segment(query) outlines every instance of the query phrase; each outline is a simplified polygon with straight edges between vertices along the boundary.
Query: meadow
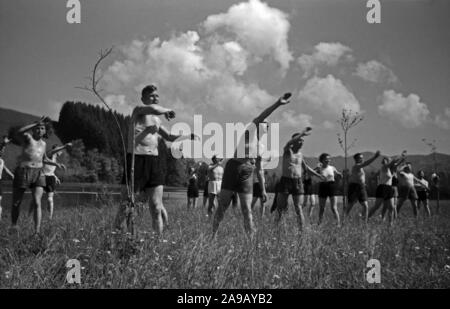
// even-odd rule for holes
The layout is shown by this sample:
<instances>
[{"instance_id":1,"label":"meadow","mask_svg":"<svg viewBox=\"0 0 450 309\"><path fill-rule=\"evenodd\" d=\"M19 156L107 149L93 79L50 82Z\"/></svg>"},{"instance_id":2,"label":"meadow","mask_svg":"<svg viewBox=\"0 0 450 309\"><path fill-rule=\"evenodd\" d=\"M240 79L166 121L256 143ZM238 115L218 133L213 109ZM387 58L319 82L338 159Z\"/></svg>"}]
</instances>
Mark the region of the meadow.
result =
<instances>
[{"instance_id":1,"label":"meadow","mask_svg":"<svg viewBox=\"0 0 450 309\"><path fill-rule=\"evenodd\" d=\"M413 219L411 206L405 205L395 226L391 228L379 218L373 218L367 227L359 222L359 209L355 208L351 217L342 228L337 228L328 207L323 225L317 226L317 208L311 223L307 218L307 225L302 234L297 231L295 215L292 206L279 228L274 227L272 215L268 212L262 220L259 216L259 209L255 208L254 215L257 232L254 241L250 242L245 236L240 209L229 209L221 226L216 240L210 240L211 224L200 204L196 210L186 210L185 192L169 195L164 201L169 214L169 226L160 238L152 232L149 210L145 209L138 214L136 220L137 235L134 241L112 231L112 225L118 201L105 199L70 207L60 200L56 207L54 221L47 220L47 211L43 212L43 227L41 236L33 235L32 220L25 210L21 215L19 235L9 235L9 205L4 204L4 216L0 224L0 288L211 288L218 289L237 288L450 288L450 201L442 202L441 213L426 219L421 211L418 222ZM369 284L366 280L366 262L373 257L381 262L381 284ZM81 264L81 285L67 284L66 279L68 259L78 259Z\"/></svg>"}]
</instances>

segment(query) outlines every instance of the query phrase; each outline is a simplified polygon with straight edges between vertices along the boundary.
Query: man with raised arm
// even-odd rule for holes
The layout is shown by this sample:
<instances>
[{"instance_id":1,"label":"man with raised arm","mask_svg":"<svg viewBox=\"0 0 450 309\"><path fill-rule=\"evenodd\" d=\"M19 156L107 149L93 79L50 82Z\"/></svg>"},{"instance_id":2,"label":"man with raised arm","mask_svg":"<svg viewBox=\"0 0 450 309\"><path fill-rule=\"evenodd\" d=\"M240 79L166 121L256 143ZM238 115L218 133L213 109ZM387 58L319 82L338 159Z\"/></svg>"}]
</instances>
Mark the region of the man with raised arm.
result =
<instances>
[{"instance_id":1,"label":"man with raised arm","mask_svg":"<svg viewBox=\"0 0 450 309\"><path fill-rule=\"evenodd\" d=\"M362 216L366 224L368 220L368 196L366 186L366 180L364 168L368 166L376 160L380 155L380 151L377 151L372 158L365 161L362 154L358 153L353 156L355 163L351 170L351 173L349 178L348 197L348 203L347 208L344 212L344 218L348 216L354 204L358 201L363 206L362 212Z\"/></svg>"},{"instance_id":2,"label":"man with raised arm","mask_svg":"<svg viewBox=\"0 0 450 309\"><path fill-rule=\"evenodd\" d=\"M411 203L413 211L414 217L417 218L418 214L417 208L418 208L417 202L418 198L417 192L415 188L415 184L424 188L424 189L428 189L428 186L415 176L412 172L412 167L411 163L407 162L403 168L399 173L399 195L397 207L397 215L399 215L401 207L408 198Z\"/></svg>"},{"instance_id":3,"label":"man with raised arm","mask_svg":"<svg viewBox=\"0 0 450 309\"><path fill-rule=\"evenodd\" d=\"M48 131L50 128L50 120L46 117L42 117L39 121L21 128L15 132L13 137L22 148L22 152L19 158L19 162L14 174L12 207L11 210L12 230L17 230L17 223L20 213L20 206L22 202L24 194L27 188L32 189L32 201L34 208L34 217L35 231L38 235L40 233L42 213L41 206L41 201L44 189L46 185L43 170L44 164L52 165L61 168L66 168L62 165L51 161L46 157L46 144L43 138L48 138Z\"/></svg>"},{"instance_id":4,"label":"man with raised arm","mask_svg":"<svg viewBox=\"0 0 450 309\"><path fill-rule=\"evenodd\" d=\"M7 136L4 136L2 141L0 143L0 220L1 222L2 214L2 204L1 206L3 192L2 189L2 182L1 184L3 170L13 179L14 179L14 175L13 174L6 166L2 157L7 144L8 144L10 140Z\"/></svg>"},{"instance_id":5,"label":"man with raised arm","mask_svg":"<svg viewBox=\"0 0 450 309\"><path fill-rule=\"evenodd\" d=\"M309 135L311 128L307 127L303 132L293 134L290 141L285 145L282 160L282 174L277 191L277 199L276 203L277 207L277 212L276 223L278 224L282 217L283 212L287 210L287 203L289 195L292 195L294 207L297 217L298 227L301 232L304 225L304 217L301 205L301 197L304 193L303 184L303 174L307 172L321 179L324 178L305 163L303 154L300 151L304 142L303 137Z\"/></svg>"},{"instance_id":6,"label":"man with raised arm","mask_svg":"<svg viewBox=\"0 0 450 309\"><path fill-rule=\"evenodd\" d=\"M375 203L369 212L369 218L375 213L382 204L388 209L390 214L389 221L392 225L395 215L394 192L392 180L393 180L393 172L404 160L407 152L403 152L401 157L391 159L387 157L384 157L381 163L382 164L379 173L379 178L378 185L376 191L376 199Z\"/></svg>"},{"instance_id":7,"label":"man with raised arm","mask_svg":"<svg viewBox=\"0 0 450 309\"><path fill-rule=\"evenodd\" d=\"M252 238L255 230L253 222L251 207L251 203L253 196L253 173L257 173L263 196L263 201L267 201L267 194L265 188L265 184L264 173L261 162L262 148L258 138L266 133L268 125L265 119L275 111L279 107L289 103L290 93L286 93L273 104L258 116L245 128L245 132L239 141L233 158L229 159L225 166L218 208L215 214L213 222L213 236L215 236L226 211L229 206L234 192L238 194L244 219L244 227L248 235Z\"/></svg>"},{"instance_id":8,"label":"man with raised arm","mask_svg":"<svg viewBox=\"0 0 450 309\"><path fill-rule=\"evenodd\" d=\"M222 182L223 175L224 171L223 167L221 165L221 160L215 154L212 158L212 163L208 167L208 198L209 204L207 212L209 217L212 215L214 210L216 207L217 200L220 193Z\"/></svg>"},{"instance_id":9,"label":"man with raised arm","mask_svg":"<svg viewBox=\"0 0 450 309\"><path fill-rule=\"evenodd\" d=\"M128 133L127 175L129 181L131 174L132 153L134 152L135 156L134 172L135 191L145 191L148 198L153 228L158 234L162 234L165 222L167 225L167 212L162 202L163 194L163 187L165 179L165 162L159 158L158 148L158 144L161 139L172 142L180 138L189 138L192 140L199 138L193 134L185 136L171 134L165 127L161 125L161 121L158 116L163 114L167 120L175 119L175 112L172 110L159 105L159 98L156 86L152 85L148 85L142 89L141 96L141 100L144 106L138 106L134 108L131 117ZM116 228L120 228L125 216L125 206L120 204L115 223ZM134 150L133 147L133 138L134 140Z\"/></svg>"}]
</instances>

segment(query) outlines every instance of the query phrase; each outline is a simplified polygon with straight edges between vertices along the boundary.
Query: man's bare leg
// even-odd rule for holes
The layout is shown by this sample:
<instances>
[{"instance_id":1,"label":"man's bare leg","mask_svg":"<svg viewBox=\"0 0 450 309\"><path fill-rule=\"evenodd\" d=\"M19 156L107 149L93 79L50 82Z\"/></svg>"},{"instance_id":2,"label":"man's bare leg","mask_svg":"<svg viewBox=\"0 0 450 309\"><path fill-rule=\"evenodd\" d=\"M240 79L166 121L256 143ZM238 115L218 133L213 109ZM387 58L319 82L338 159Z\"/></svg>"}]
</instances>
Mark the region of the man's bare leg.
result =
<instances>
[{"instance_id":1,"label":"man's bare leg","mask_svg":"<svg viewBox=\"0 0 450 309\"><path fill-rule=\"evenodd\" d=\"M305 220L304 217L303 213L302 208L300 205L301 201L301 195L292 195L292 196L294 207L295 213L296 211L298 226L300 231L304 230L303 229Z\"/></svg>"},{"instance_id":2,"label":"man's bare leg","mask_svg":"<svg viewBox=\"0 0 450 309\"><path fill-rule=\"evenodd\" d=\"M39 234L40 232L42 216L42 211L41 204L42 196L44 191L42 187L34 187L32 191L32 194L34 206L34 215L35 233Z\"/></svg>"},{"instance_id":3,"label":"man's bare leg","mask_svg":"<svg viewBox=\"0 0 450 309\"><path fill-rule=\"evenodd\" d=\"M218 197L218 206L214 216L213 223L213 238L216 236L220 223L223 219L224 215L230 204L234 192L226 189L222 189Z\"/></svg>"},{"instance_id":4,"label":"man's bare leg","mask_svg":"<svg viewBox=\"0 0 450 309\"><path fill-rule=\"evenodd\" d=\"M318 224L319 226L322 222L324 212L326 204L327 198L325 198L319 197L319 217Z\"/></svg>"},{"instance_id":5,"label":"man's bare leg","mask_svg":"<svg viewBox=\"0 0 450 309\"><path fill-rule=\"evenodd\" d=\"M163 217L164 207L162 202L163 194L163 185L158 186L146 189L146 192L149 199L149 207L152 219L152 226L155 231L160 235L162 235L164 227Z\"/></svg>"},{"instance_id":6,"label":"man's bare leg","mask_svg":"<svg viewBox=\"0 0 450 309\"><path fill-rule=\"evenodd\" d=\"M208 206L208 210L207 211L209 216L212 216L214 212L214 211L217 207L216 206L216 195L211 193L210 193L208 197L208 202L209 202Z\"/></svg>"},{"instance_id":7,"label":"man's bare leg","mask_svg":"<svg viewBox=\"0 0 450 309\"><path fill-rule=\"evenodd\" d=\"M260 206L261 208L260 210L261 218L263 218L265 214L265 204L262 198L259 198L260 202Z\"/></svg>"},{"instance_id":8,"label":"man's bare leg","mask_svg":"<svg viewBox=\"0 0 450 309\"><path fill-rule=\"evenodd\" d=\"M429 202L428 199L424 201L423 202L425 211L428 217L432 216L431 215L431 211L429 206ZM1 215L0 218L1 220Z\"/></svg>"},{"instance_id":9,"label":"man's bare leg","mask_svg":"<svg viewBox=\"0 0 450 309\"><path fill-rule=\"evenodd\" d=\"M369 206L368 201L363 201L365 202L360 203L362 207L362 211L361 214L365 224L369 223L368 222L368 212Z\"/></svg>"},{"instance_id":10,"label":"man's bare leg","mask_svg":"<svg viewBox=\"0 0 450 309\"><path fill-rule=\"evenodd\" d=\"M24 194L26 190L21 188L13 188L13 197L11 211L11 218L12 228L16 228L17 227L17 223L20 213L20 206L22 202Z\"/></svg>"},{"instance_id":11,"label":"man's bare leg","mask_svg":"<svg viewBox=\"0 0 450 309\"><path fill-rule=\"evenodd\" d=\"M368 218L372 217L375 213L380 207L382 205L383 205L383 209L385 208L387 209L384 202L382 198L377 198L374 205L370 209L368 214Z\"/></svg>"},{"instance_id":12,"label":"man's bare leg","mask_svg":"<svg viewBox=\"0 0 450 309\"><path fill-rule=\"evenodd\" d=\"M193 200L193 209L196 209L197 205L197 198L194 197Z\"/></svg>"},{"instance_id":13,"label":"man's bare leg","mask_svg":"<svg viewBox=\"0 0 450 309\"><path fill-rule=\"evenodd\" d=\"M54 211L54 192L48 192L47 197L47 202L49 213L49 219L52 220Z\"/></svg>"},{"instance_id":14,"label":"man's bare leg","mask_svg":"<svg viewBox=\"0 0 450 309\"><path fill-rule=\"evenodd\" d=\"M340 218L337 205L337 197L335 196L331 196L330 199L331 209L337 222L337 226L340 227L341 225Z\"/></svg>"},{"instance_id":15,"label":"man's bare leg","mask_svg":"<svg viewBox=\"0 0 450 309\"><path fill-rule=\"evenodd\" d=\"M287 209L287 200L289 195L281 192L278 192L277 195L276 206L277 204L277 214L275 219L275 223L277 226L280 222L282 218L283 212L285 212Z\"/></svg>"},{"instance_id":16,"label":"man's bare leg","mask_svg":"<svg viewBox=\"0 0 450 309\"><path fill-rule=\"evenodd\" d=\"M399 198L398 201L398 203L396 208L397 216L399 215L400 211L401 208L406 200L405 198Z\"/></svg>"},{"instance_id":17,"label":"man's bare leg","mask_svg":"<svg viewBox=\"0 0 450 309\"><path fill-rule=\"evenodd\" d=\"M0 196L0 222L2 219L2 208L1 204L2 200L2 196Z\"/></svg>"},{"instance_id":18,"label":"man's bare leg","mask_svg":"<svg viewBox=\"0 0 450 309\"><path fill-rule=\"evenodd\" d=\"M255 227L254 227L252 211L251 206L251 202L253 197L252 194L244 193L238 193L239 197L241 206L242 213L244 218L244 227L248 235L252 238L255 232Z\"/></svg>"},{"instance_id":19,"label":"man's bare leg","mask_svg":"<svg viewBox=\"0 0 450 309\"><path fill-rule=\"evenodd\" d=\"M253 197L251 204L251 209L254 210L254 207L258 199L257 197Z\"/></svg>"},{"instance_id":20,"label":"man's bare leg","mask_svg":"<svg viewBox=\"0 0 450 309\"><path fill-rule=\"evenodd\" d=\"M417 220L418 215L417 200L413 199L410 199L410 202L412 206L414 216Z\"/></svg>"}]
</instances>

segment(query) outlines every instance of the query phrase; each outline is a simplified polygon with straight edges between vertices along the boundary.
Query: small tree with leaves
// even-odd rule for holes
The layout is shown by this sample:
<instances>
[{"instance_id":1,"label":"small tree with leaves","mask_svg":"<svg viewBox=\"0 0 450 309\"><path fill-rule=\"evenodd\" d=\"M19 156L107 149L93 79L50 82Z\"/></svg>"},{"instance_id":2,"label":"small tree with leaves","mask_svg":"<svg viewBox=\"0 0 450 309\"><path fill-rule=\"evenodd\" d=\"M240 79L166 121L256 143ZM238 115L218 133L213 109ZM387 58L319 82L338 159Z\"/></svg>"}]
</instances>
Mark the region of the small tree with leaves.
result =
<instances>
[{"instance_id":1,"label":"small tree with leaves","mask_svg":"<svg viewBox=\"0 0 450 309\"><path fill-rule=\"evenodd\" d=\"M436 209L437 213L439 213L440 203L440 192L439 175L437 169L437 161L436 157L437 151L436 140L433 139L432 141L426 140L428 139L423 138L422 140L429 148L433 157L433 167L432 182L434 187L436 191Z\"/></svg>"},{"instance_id":2,"label":"small tree with leaves","mask_svg":"<svg viewBox=\"0 0 450 309\"><path fill-rule=\"evenodd\" d=\"M364 117L359 112L355 112L350 109L343 108L340 119L337 121L342 131L337 133L338 141L340 146L344 152L344 167L343 190L343 206L345 210L347 202L346 198L347 196L347 188L348 180L347 182L348 174L348 151L353 148L357 140L358 139L354 139L348 144L349 135L348 137L349 131L363 121Z\"/></svg>"}]
</instances>

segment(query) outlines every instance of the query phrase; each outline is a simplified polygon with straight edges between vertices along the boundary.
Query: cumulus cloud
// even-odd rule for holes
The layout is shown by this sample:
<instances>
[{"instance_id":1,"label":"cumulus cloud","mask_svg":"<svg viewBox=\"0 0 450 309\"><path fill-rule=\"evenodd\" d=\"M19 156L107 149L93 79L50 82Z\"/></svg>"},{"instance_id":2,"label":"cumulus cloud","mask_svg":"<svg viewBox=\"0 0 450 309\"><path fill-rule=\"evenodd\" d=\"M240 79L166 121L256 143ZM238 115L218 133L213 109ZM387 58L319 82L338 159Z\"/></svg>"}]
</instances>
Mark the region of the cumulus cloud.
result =
<instances>
[{"instance_id":1,"label":"cumulus cloud","mask_svg":"<svg viewBox=\"0 0 450 309\"><path fill-rule=\"evenodd\" d=\"M265 3L258 0L249 0L249 2L241 3L231 6L227 12L209 16L206 20L203 25L207 33L223 30L225 31L225 36L237 41L241 44L251 53L260 57L267 56L273 57L281 66L283 70L287 70L293 57L288 47L288 33L290 26L287 15L283 12L275 8L270 7Z\"/></svg>"},{"instance_id":2,"label":"cumulus cloud","mask_svg":"<svg viewBox=\"0 0 450 309\"><path fill-rule=\"evenodd\" d=\"M407 128L413 128L421 126L422 124L426 122L430 113L426 104L420 101L420 97L414 93L410 94L406 97L399 93L397 93L393 90L388 90L383 93L381 100L381 105L378 106L378 110L379 114L395 122L399 122L403 126Z\"/></svg>"},{"instance_id":3,"label":"cumulus cloud","mask_svg":"<svg viewBox=\"0 0 450 309\"><path fill-rule=\"evenodd\" d=\"M375 83L384 82L390 83L394 83L398 82L397 76L387 67L381 63L375 60L372 60L366 63L359 63L356 70L353 74L360 77L364 80Z\"/></svg>"},{"instance_id":4,"label":"cumulus cloud","mask_svg":"<svg viewBox=\"0 0 450 309\"><path fill-rule=\"evenodd\" d=\"M324 114L335 117L340 115L343 109L351 110L355 112L360 112L360 105L358 101L351 91L348 90L339 79L336 79L333 75L329 75L324 78L314 77L308 80L303 89L299 93L298 97L301 103Z\"/></svg>"},{"instance_id":5,"label":"cumulus cloud","mask_svg":"<svg viewBox=\"0 0 450 309\"><path fill-rule=\"evenodd\" d=\"M289 111L284 111L282 114L282 119L283 123L288 125L292 127L299 128L299 129L312 126L311 122L312 120L312 116L305 114L297 114L292 110L287 110Z\"/></svg>"},{"instance_id":6,"label":"cumulus cloud","mask_svg":"<svg viewBox=\"0 0 450 309\"><path fill-rule=\"evenodd\" d=\"M330 121L327 120L323 122L322 126L326 129L330 130L335 128L335 123L334 123Z\"/></svg>"},{"instance_id":7,"label":"cumulus cloud","mask_svg":"<svg viewBox=\"0 0 450 309\"><path fill-rule=\"evenodd\" d=\"M443 129L448 130L450 129L450 108L445 108L444 114L442 115L436 115L434 121L437 126Z\"/></svg>"},{"instance_id":8,"label":"cumulus cloud","mask_svg":"<svg viewBox=\"0 0 450 309\"><path fill-rule=\"evenodd\" d=\"M209 16L202 25L202 31L189 31L175 35L169 39L135 40L121 47L115 60L104 72L103 86L109 95L109 99L114 106L125 109L125 105L132 106L139 100L142 87L151 83L157 85L161 100L161 104L184 109L186 113L193 111L201 111L206 107L233 112L245 113L264 106L274 101L274 97L259 87L258 82L245 74L253 66L262 65L261 60L276 64L286 70L292 57L288 49L287 38L289 22L285 13L257 0L250 0L249 2L233 5L226 13Z\"/></svg>"},{"instance_id":9,"label":"cumulus cloud","mask_svg":"<svg viewBox=\"0 0 450 309\"><path fill-rule=\"evenodd\" d=\"M304 72L303 77L306 78L312 75L317 73L318 67L323 65L328 66L335 66L342 60L346 60L348 61L354 59L351 55L352 49L338 42L333 43L321 42L315 46L313 54L304 54L297 59L298 63Z\"/></svg>"}]
</instances>

